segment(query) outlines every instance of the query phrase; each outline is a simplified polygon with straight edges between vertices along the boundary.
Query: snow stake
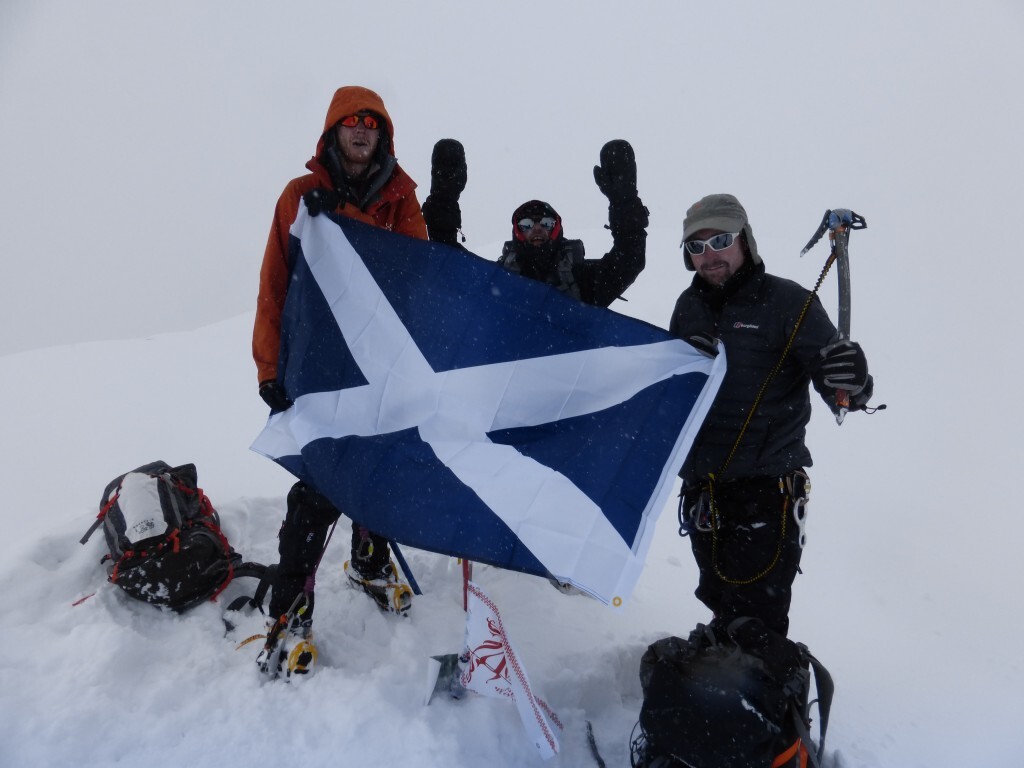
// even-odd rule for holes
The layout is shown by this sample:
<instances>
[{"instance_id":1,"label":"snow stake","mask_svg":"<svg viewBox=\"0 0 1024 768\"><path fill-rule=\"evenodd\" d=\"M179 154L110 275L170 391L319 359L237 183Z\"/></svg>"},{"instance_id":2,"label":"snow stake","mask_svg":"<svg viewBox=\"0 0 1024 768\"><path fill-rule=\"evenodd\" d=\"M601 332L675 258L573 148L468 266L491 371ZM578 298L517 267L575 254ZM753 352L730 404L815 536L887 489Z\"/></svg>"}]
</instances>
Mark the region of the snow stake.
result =
<instances>
[{"instance_id":1,"label":"snow stake","mask_svg":"<svg viewBox=\"0 0 1024 768\"><path fill-rule=\"evenodd\" d=\"M452 698L462 698L466 692L460 683L461 669L459 664L461 653L452 653L430 657L428 662L426 695L423 703L428 706L435 693L447 692ZM460 558L463 578L463 604L464 612L468 612L468 596L469 584L472 579L472 562L464 558Z\"/></svg>"}]
</instances>

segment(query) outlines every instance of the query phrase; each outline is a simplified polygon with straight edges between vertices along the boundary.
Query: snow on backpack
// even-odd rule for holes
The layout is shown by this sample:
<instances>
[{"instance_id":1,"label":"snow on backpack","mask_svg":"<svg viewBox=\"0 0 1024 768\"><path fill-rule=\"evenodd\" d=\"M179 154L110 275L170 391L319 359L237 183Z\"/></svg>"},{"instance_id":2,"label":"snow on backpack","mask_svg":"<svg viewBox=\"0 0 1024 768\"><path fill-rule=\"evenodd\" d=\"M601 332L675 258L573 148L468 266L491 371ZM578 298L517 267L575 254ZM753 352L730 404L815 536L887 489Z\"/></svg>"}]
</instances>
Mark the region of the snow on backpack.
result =
<instances>
[{"instance_id":1,"label":"snow on backpack","mask_svg":"<svg viewBox=\"0 0 1024 768\"><path fill-rule=\"evenodd\" d=\"M109 550L100 563L110 562L109 579L132 597L154 605L184 611L218 595L237 576L263 577L267 567L252 563L243 563L241 556L233 550L220 527L219 516L197 482L197 473L194 463L173 467L162 461L156 461L119 476L107 485L100 502L98 518L80 541L83 545L101 525Z\"/></svg>"},{"instance_id":2,"label":"snow on backpack","mask_svg":"<svg viewBox=\"0 0 1024 768\"><path fill-rule=\"evenodd\" d=\"M834 685L828 672L805 647L769 630L760 620L744 617L723 626L697 626L686 640L672 636L651 644L641 659L640 676L644 697L638 724L640 734L631 741L631 765L635 768L682 766L694 768L804 768L809 765L820 768ZM817 706L820 717L818 750L814 749L810 734L810 708L811 668L818 695Z\"/></svg>"}]
</instances>

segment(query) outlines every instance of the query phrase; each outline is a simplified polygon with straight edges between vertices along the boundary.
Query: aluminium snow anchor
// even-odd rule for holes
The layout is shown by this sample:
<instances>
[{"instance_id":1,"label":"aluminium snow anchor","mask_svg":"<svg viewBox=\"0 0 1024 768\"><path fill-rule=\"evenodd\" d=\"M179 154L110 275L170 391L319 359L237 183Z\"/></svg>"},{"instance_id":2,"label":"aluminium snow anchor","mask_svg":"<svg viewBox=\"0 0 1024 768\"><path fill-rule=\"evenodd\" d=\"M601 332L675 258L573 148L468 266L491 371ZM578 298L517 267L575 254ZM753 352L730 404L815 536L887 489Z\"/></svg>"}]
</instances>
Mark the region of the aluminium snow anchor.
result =
<instances>
[{"instance_id":1,"label":"aluminium snow anchor","mask_svg":"<svg viewBox=\"0 0 1024 768\"><path fill-rule=\"evenodd\" d=\"M808 252L828 230L831 246L830 260L834 260L837 265L839 285L838 331L840 340L850 340L851 295L848 245L850 230L866 228L866 220L861 216L848 209L831 209L826 211L818 228L807 244L801 251L800 256ZM836 390L835 401L837 408L836 416L837 424L842 424L850 405L849 393L845 390Z\"/></svg>"}]
</instances>

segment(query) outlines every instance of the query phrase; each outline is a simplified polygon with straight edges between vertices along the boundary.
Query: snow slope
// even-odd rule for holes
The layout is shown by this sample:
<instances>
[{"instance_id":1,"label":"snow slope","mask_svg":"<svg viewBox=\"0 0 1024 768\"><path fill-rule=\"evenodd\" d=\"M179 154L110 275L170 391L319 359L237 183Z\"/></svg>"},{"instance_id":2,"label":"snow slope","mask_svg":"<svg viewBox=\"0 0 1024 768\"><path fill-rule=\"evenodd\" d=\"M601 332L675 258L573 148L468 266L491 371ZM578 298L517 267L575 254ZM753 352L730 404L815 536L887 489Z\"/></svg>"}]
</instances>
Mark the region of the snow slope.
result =
<instances>
[{"instance_id":1,"label":"snow slope","mask_svg":"<svg viewBox=\"0 0 1024 768\"><path fill-rule=\"evenodd\" d=\"M122 755L161 766L184 760L193 765L298 760L310 766L344 763L466 766L539 764L511 705L486 699L421 704L427 656L458 650L462 640L461 569L449 558L407 549L406 554L424 593L407 619L383 615L364 596L345 586L340 564L347 555L347 522L339 527L318 578L317 635L322 652L320 672L304 686L259 683L252 645L238 652L224 634L221 600L179 617L129 601L103 580L101 536L79 546L107 480L156 457L175 463L193 461L234 545L249 558L271 563L289 477L275 465L246 450L266 414L251 390L247 342L253 316L247 314L192 332L52 348L0 358L4 401L19 400L6 416L4 485L7 489L0 608L10 645L0 659L0 752L5 766L114 765ZM953 500L925 511L933 524L919 528L902 496L904 483L943 482L914 470L898 477L887 474L908 410L892 400L889 411L871 418L859 413L838 428L824 411L817 413L812 439L818 449L804 574L797 581L792 635L808 644L832 670L838 686L829 743L833 765L846 767L958 765L982 754L987 765L1018 766L1024 749L1019 723L1021 674L1008 561L997 551L1020 533L1020 523L1007 519L1003 537L964 536L952 529L965 515ZM586 598L563 596L541 579L478 566L477 580L497 603L533 683L566 724L556 765L588 766L584 723L592 721L608 765L628 764L628 737L641 705L637 662L647 644L666 634L683 634L708 615L691 595L696 576L686 542L677 536L672 506L663 514L645 573L631 602L619 614ZM630 307L643 304L640 284L630 291ZM149 755L152 743L166 744L165 752ZM239 580L225 598L251 585ZM657 281L656 266L642 283Z\"/></svg>"}]
</instances>

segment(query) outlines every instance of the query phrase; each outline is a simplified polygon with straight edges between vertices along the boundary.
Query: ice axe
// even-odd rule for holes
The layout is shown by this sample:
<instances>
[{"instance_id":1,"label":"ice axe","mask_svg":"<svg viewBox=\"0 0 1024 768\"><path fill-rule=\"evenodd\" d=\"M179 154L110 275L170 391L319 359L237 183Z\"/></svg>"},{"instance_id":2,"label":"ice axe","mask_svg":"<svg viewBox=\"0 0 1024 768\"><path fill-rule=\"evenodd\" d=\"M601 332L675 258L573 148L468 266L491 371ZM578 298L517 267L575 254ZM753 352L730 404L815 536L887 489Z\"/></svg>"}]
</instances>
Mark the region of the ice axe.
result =
<instances>
[{"instance_id":1,"label":"ice axe","mask_svg":"<svg viewBox=\"0 0 1024 768\"><path fill-rule=\"evenodd\" d=\"M802 256L810 250L828 230L831 243L830 261L834 260L837 265L839 289L838 329L840 340L850 340L850 331L851 295L848 244L851 230L867 228L865 218L848 209L833 209L826 211L818 228L800 254ZM842 424L850 406L849 393L845 390L836 390L835 401L838 410L836 414L837 424Z\"/></svg>"}]
</instances>

